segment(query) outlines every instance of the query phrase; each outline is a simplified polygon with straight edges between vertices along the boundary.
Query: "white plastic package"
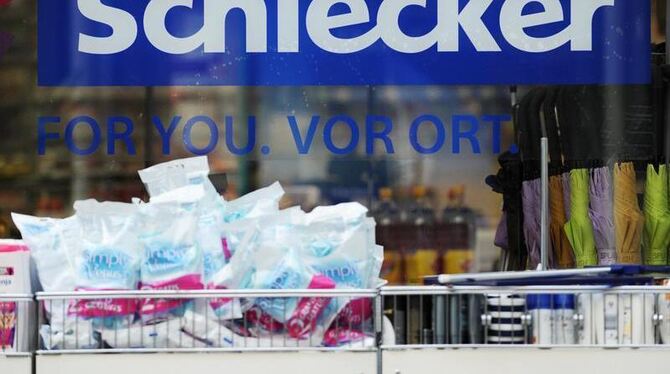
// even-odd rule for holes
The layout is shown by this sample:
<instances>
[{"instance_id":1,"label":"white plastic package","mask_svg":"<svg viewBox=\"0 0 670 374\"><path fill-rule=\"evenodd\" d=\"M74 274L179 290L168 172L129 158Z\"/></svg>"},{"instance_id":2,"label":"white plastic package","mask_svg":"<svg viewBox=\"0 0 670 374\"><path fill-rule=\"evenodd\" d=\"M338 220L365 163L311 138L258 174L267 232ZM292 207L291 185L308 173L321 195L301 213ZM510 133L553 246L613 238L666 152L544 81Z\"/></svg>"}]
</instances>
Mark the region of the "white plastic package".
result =
<instances>
[{"instance_id":1,"label":"white plastic package","mask_svg":"<svg viewBox=\"0 0 670 374\"><path fill-rule=\"evenodd\" d=\"M307 265L317 273L330 278L338 288L347 288L354 289L373 288L377 286L383 260L383 248L375 244L374 233L374 220L366 217L367 209L358 203L346 203L333 206L315 208L313 212L307 215L306 224L295 229L301 247L301 256ZM350 300L347 298L338 298L331 301L318 322L329 327L339 314L343 325L358 325L371 317L373 310L369 299Z\"/></svg>"},{"instance_id":2,"label":"white plastic package","mask_svg":"<svg viewBox=\"0 0 670 374\"><path fill-rule=\"evenodd\" d=\"M139 279L139 268L141 256L140 247L137 237L138 220L137 205L111 202L98 202L94 200L76 201L74 206L79 224L79 245L71 249L75 267L75 290L136 290ZM78 315L86 317L109 317L122 316L135 313L137 304L121 300L80 300L73 308Z\"/></svg>"},{"instance_id":3,"label":"white plastic package","mask_svg":"<svg viewBox=\"0 0 670 374\"><path fill-rule=\"evenodd\" d=\"M68 318L59 322L51 321L50 325L44 325L40 326L39 334L43 345L47 350L84 349L94 349L99 347L99 339L93 328L91 320L78 319L72 318Z\"/></svg>"},{"instance_id":4,"label":"white plastic package","mask_svg":"<svg viewBox=\"0 0 670 374\"><path fill-rule=\"evenodd\" d=\"M139 170L138 173L148 192L150 197L158 196L176 189L190 185L202 185L208 198L217 197L218 193L208 177L209 171L208 161L206 156L195 157L175 160L155 165L146 169Z\"/></svg>"},{"instance_id":5,"label":"white plastic package","mask_svg":"<svg viewBox=\"0 0 670 374\"><path fill-rule=\"evenodd\" d=\"M209 313L202 313L202 309L198 309L198 311L188 310L181 319L183 331L204 343L207 347L224 348L233 347L235 340L244 338L234 334L233 332L222 324L223 319Z\"/></svg>"},{"instance_id":6,"label":"white plastic package","mask_svg":"<svg viewBox=\"0 0 670 374\"><path fill-rule=\"evenodd\" d=\"M335 283L327 277L317 273L304 263L300 255L298 239L295 235L295 228L293 212L286 213L283 221L277 221L271 224L267 220L258 225L263 229L258 233L252 245L254 254L250 263L250 269L245 272L248 277L248 288L285 290L298 289L331 289L335 287ZM301 338L307 334L313 333L316 327L317 320L331 300L323 297L293 298L264 298L255 299L255 304L273 319L285 325L289 335L293 338Z\"/></svg>"},{"instance_id":7,"label":"white plastic package","mask_svg":"<svg viewBox=\"0 0 670 374\"><path fill-rule=\"evenodd\" d=\"M75 287L75 275L73 259L68 249L78 244L77 236L78 232L78 220L74 217L63 219L44 218L12 213L12 218L15 224L20 231L25 242L30 249L31 254L36 266L41 287L45 292L54 292L73 291Z\"/></svg>"},{"instance_id":8,"label":"white plastic package","mask_svg":"<svg viewBox=\"0 0 670 374\"><path fill-rule=\"evenodd\" d=\"M221 267L211 267L208 272L208 288L217 289L235 289L254 288L258 251L261 247L261 227L270 234L277 225L285 225L300 220L303 213L297 206L272 214L252 219L242 219L233 223L224 224L222 230L226 238L226 247L230 253L230 260ZM254 301L247 299L244 305L240 305L240 299L219 299L213 301L212 306L217 316L228 319L240 318L242 312L248 309ZM211 265L212 261L204 260ZM209 258L214 258L215 254ZM221 262L220 256L218 262Z\"/></svg>"},{"instance_id":9,"label":"white plastic package","mask_svg":"<svg viewBox=\"0 0 670 374\"><path fill-rule=\"evenodd\" d=\"M149 324L135 323L125 328L109 329L101 329L101 338L107 345L113 348L151 348L155 349L178 348L201 348L206 347L206 344L192 336L187 334L182 331L182 321L179 319L170 319L159 323Z\"/></svg>"},{"instance_id":10,"label":"white plastic package","mask_svg":"<svg viewBox=\"0 0 670 374\"><path fill-rule=\"evenodd\" d=\"M267 187L259 189L232 201L226 202L225 207L224 222L235 222L245 218L255 218L275 213L279 210L278 204L284 194L284 190L278 182Z\"/></svg>"},{"instance_id":11,"label":"white plastic package","mask_svg":"<svg viewBox=\"0 0 670 374\"><path fill-rule=\"evenodd\" d=\"M140 215L143 222L142 231L139 237L142 250L141 269L141 288L147 290L187 290L202 289L203 258L202 251L197 241L198 203L204 196L203 186L191 185L168 192L152 199L149 204L140 205ZM184 300L178 299L149 300L141 303L141 313L144 318L151 319L179 307L184 304Z\"/></svg>"},{"instance_id":12,"label":"white plastic package","mask_svg":"<svg viewBox=\"0 0 670 374\"><path fill-rule=\"evenodd\" d=\"M81 279L77 277L78 272L76 262L77 253L81 253L82 246L80 220L75 216L63 219L43 218L29 216L13 213L12 217L31 251L31 255L35 262L41 287L45 292L63 292L74 291ZM89 341L97 345L97 341L90 330L90 322L74 316L78 313L83 316L105 316L110 314L109 310L113 310L117 308L113 303L102 300L96 307L92 307L84 302L74 303L62 300L51 300L44 303L47 318L53 327L53 331L42 328L40 333L51 332L54 347L65 345L69 347L84 347ZM82 335L78 337L74 336L74 331L80 331ZM132 312L132 305L125 312Z\"/></svg>"}]
</instances>

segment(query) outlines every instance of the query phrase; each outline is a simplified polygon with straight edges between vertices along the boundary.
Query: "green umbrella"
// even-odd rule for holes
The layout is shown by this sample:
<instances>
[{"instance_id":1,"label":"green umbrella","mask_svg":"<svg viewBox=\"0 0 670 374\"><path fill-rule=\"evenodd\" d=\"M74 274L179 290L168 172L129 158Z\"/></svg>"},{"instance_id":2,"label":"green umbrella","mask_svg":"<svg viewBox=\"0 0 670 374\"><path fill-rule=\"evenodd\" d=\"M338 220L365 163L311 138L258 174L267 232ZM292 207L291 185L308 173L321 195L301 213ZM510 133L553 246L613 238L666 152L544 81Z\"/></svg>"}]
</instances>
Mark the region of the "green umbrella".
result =
<instances>
[{"instance_id":1,"label":"green umbrella","mask_svg":"<svg viewBox=\"0 0 670 374\"><path fill-rule=\"evenodd\" d=\"M643 233L642 244L645 265L666 265L668 258L667 248L670 244L670 213L668 205L668 173L665 165L661 165L656 172L654 165L648 165L644 201L644 208L645 224Z\"/></svg>"},{"instance_id":2,"label":"green umbrella","mask_svg":"<svg viewBox=\"0 0 670 374\"><path fill-rule=\"evenodd\" d=\"M590 178L588 169L575 169L570 172L571 199L570 208L570 218L564 227L565 232L575 253L575 262L578 267L584 267L590 265L597 265L598 261L594 235L593 225L589 216L589 180Z\"/></svg>"}]
</instances>

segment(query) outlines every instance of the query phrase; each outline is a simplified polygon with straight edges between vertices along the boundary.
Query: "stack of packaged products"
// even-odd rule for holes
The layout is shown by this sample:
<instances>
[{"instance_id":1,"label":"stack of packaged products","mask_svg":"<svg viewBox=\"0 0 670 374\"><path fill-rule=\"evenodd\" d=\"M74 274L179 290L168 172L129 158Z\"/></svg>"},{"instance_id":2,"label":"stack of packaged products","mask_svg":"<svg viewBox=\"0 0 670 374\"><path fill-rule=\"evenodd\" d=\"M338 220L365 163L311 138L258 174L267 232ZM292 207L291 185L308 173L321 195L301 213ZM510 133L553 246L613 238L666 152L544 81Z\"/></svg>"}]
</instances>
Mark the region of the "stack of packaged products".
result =
<instances>
[{"instance_id":1,"label":"stack of packaged products","mask_svg":"<svg viewBox=\"0 0 670 374\"><path fill-rule=\"evenodd\" d=\"M375 221L366 217L367 209L356 202L317 208L307 214L298 207L279 210L283 190L278 182L232 201L225 201L217 192L208 177L209 169L206 157L197 157L160 164L138 172L150 195L149 203L136 199L131 203L80 201L74 203L75 215L62 219L33 217L19 214L12 215L34 259L42 288L47 292L94 291L234 289L361 289L378 287L384 248L375 244ZM41 326L40 333L46 349L113 347L118 348L149 348L271 346L274 335L281 335L285 345L302 346L315 345L336 346L354 341L372 345L372 339L361 326L371 321L372 303L364 299L312 297L258 298L212 298L205 299L114 299L69 301L49 300L43 304L49 324ZM248 321L256 322L249 328Z\"/></svg>"},{"instance_id":2,"label":"stack of packaged products","mask_svg":"<svg viewBox=\"0 0 670 374\"><path fill-rule=\"evenodd\" d=\"M33 315L28 301L18 301L14 299L0 300L0 352L26 352L30 346L33 333ZM27 295L32 293L32 283L30 268L30 258L28 249L23 242L15 240L0 240L0 295Z\"/></svg>"}]
</instances>

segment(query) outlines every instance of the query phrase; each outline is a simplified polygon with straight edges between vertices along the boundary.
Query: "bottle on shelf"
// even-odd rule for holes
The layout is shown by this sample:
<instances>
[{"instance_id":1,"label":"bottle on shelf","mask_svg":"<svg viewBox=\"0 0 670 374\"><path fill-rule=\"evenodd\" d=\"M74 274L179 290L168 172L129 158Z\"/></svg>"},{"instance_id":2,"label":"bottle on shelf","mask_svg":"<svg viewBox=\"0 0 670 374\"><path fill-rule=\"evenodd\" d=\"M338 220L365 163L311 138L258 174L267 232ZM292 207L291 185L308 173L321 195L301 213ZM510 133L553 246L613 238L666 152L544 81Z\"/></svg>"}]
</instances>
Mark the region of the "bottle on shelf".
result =
<instances>
[{"instance_id":1,"label":"bottle on shelf","mask_svg":"<svg viewBox=\"0 0 670 374\"><path fill-rule=\"evenodd\" d=\"M435 212L428 201L426 187L418 185L412 189L412 195L414 199L407 207L407 220L406 225L411 228L411 245L407 250L405 255L406 273L406 279L409 283L418 284L423 284L423 276L432 275L439 273L439 258L437 249L435 245L434 236Z\"/></svg>"},{"instance_id":2,"label":"bottle on shelf","mask_svg":"<svg viewBox=\"0 0 670 374\"><path fill-rule=\"evenodd\" d=\"M470 273L473 269L474 254L476 233L476 214L464 204L465 190L465 186L459 186L450 188L447 194L447 207L443 210L441 222L436 233L438 243L443 254L442 259L442 271L447 274Z\"/></svg>"},{"instance_id":3,"label":"bottle on shelf","mask_svg":"<svg viewBox=\"0 0 670 374\"><path fill-rule=\"evenodd\" d=\"M402 248L398 247L396 239L395 230L400 223L400 211L393 199L393 192L391 188L385 187L379 190L379 200L372 213L376 222L376 234L377 242L384 247L384 262L382 268L382 279L387 280L391 284L400 284L404 283L403 272Z\"/></svg>"}]
</instances>

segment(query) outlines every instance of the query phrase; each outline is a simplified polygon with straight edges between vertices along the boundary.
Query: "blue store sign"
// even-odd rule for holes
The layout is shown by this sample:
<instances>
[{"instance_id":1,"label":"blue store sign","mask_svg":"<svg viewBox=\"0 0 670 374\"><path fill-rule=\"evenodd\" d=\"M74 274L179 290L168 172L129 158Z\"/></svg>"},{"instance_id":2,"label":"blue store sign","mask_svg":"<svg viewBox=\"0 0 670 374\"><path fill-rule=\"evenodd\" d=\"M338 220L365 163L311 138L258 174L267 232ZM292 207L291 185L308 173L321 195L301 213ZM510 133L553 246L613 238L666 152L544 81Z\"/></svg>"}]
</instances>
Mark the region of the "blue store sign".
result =
<instances>
[{"instance_id":1,"label":"blue store sign","mask_svg":"<svg viewBox=\"0 0 670 374\"><path fill-rule=\"evenodd\" d=\"M623 84L646 83L650 78L650 1L629 0L39 0L39 84L49 86L131 85L136 86L176 85L286 85L533 84Z\"/></svg>"}]
</instances>

